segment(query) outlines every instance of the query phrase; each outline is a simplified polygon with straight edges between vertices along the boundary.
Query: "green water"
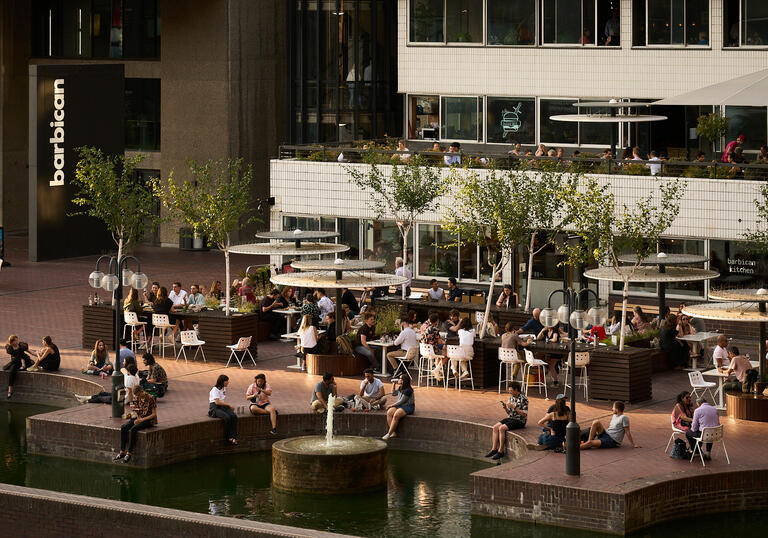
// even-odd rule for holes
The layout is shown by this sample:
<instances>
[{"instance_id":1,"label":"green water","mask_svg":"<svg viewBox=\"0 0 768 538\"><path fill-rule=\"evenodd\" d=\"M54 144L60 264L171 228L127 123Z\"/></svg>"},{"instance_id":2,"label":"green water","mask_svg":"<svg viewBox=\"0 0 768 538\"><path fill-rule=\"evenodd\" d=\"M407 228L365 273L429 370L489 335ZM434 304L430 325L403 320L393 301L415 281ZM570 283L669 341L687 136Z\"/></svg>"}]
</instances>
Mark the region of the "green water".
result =
<instances>
[{"instance_id":1,"label":"green water","mask_svg":"<svg viewBox=\"0 0 768 538\"><path fill-rule=\"evenodd\" d=\"M474 460L414 452L390 451L387 492L349 496L310 496L282 493L271 488L271 461L269 452L213 457L151 470L139 470L126 465L95 464L66 459L27 455L25 448L25 420L27 416L53 410L42 406L0 403L0 482L217 515L234 517L363 536L390 537L455 537L474 536L486 538L507 536L541 538L602 536L594 533L525 524L470 515L469 474L487 466ZM639 534L646 537L694 535L700 537L740 536L762 531L768 523L768 513L721 515L690 521L668 523Z\"/></svg>"}]
</instances>

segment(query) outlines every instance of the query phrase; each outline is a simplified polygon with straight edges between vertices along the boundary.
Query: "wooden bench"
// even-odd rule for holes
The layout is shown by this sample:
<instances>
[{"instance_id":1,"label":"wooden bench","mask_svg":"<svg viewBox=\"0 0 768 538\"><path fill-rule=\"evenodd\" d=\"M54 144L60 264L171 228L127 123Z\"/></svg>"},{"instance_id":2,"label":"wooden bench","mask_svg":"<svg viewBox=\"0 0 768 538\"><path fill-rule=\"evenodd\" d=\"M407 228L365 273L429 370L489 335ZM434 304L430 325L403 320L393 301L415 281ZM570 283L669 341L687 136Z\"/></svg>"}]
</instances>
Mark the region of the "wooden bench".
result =
<instances>
[{"instance_id":1,"label":"wooden bench","mask_svg":"<svg viewBox=\"0 0 768 538\"><path fill-rule=\"evenodd\" d=\"M627 305L627 313L631 312L637 305L641 308L644 314L651 314L658 317L659 312L658 305L649 305L632 303L628 302ZM622 302L618 301L614 306L614 310L619 316L622 310Z\"/></svg>"},{"instance_id":2,"label":"wooden bench","mask_svg":"<svg viewBox=\"0 0 768 538\"><path fill-rule=\"evenodd\" d=\"M307 354L306 359L306 366L308 375L322 375L327 372L337 376L357 376L362 375L363 371L369 367L369 363L363 356L359 355L327 354Z\"/></svg>"},{"instance_id":3,"label":"wooden bench","mask_svg":"<svg viewBox=\"0 0 768 538\"><path fill-rule=\"evenodd\" d=\"M730 418L753 421L768 422L768 397L761 394L745 393L733 391L728 391L726 394L726 403L727 413Z\"/></svg>"}]
</instances>

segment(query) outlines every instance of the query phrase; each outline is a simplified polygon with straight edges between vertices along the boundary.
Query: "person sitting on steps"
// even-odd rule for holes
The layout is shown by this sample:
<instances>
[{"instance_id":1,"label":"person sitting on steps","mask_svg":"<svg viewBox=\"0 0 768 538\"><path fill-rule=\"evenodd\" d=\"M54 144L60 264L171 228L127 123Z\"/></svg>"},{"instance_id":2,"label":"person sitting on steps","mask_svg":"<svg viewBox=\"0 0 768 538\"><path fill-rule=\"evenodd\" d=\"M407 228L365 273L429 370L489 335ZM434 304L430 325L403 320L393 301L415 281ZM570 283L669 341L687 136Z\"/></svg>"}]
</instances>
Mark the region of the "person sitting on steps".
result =
<instances>
[{"instance_id":1,"label":"person sitting on steps","mask_svg":"<svg viewBox=\"0 0 768 538\"><path fill-rule=\"evenodd\" d=\"M508 402L501 402L502 407L506 411L508 416L498 422L493 426L492 437L492 446L490 451L484 456L494 460L498 460L504 457L506 436L506 432L509 430L524 428L526 424L528 412L528 399L521 391L521 384L517 381L512 381L509 385L508 391L510 395Z\"/></svg>"},{"instance_id":2,"label":"person sitting on steps","mask_svg":"<svg viewBox=\"0 0 768 538\"><path fill-rule=\"evenodd\" d=\"M621 401L615 401L613 405L613 415L609 427L606 429L599 420L593 421L589 433L588 440L580 445L580 450L585 450L593 448L615 448L620 447L625 434L634 448L641 448L634 441L630 430L629 419L624 413L625 404Z\"/></svg>"},{"instance_id":3,"label":"person sitting on steps","mask_svg":"<svg viewBox=\"0 0 768 538\"><path fill-rule=\"evenodd\" d=\"M141 386L137 386L134 390L135 391L134 412L129 420L121 426L121 442L119 454L112 460L116 462L128 463L132 457L132 452L135 445L137 432L143 429L153 426L157 424L157 408L155 399L144 391Z\"/></svg>"},{"instance_id":4,"label":"person sitting on steps","mask_svg":"<svg viewBox=\"0 0 768 538\"><path fill-rule=\"evenodd\" d=\"M250 401L249 408L250 412L254 415L267 414L269 415L272 428L269 432L274 436L277 432L277 410L274 405L269 401L272 394L272 388L267 384L265 374L259 373L254 378L254 382L248 388L245 395L246 399Z\"/></svg>"}]
</instances>

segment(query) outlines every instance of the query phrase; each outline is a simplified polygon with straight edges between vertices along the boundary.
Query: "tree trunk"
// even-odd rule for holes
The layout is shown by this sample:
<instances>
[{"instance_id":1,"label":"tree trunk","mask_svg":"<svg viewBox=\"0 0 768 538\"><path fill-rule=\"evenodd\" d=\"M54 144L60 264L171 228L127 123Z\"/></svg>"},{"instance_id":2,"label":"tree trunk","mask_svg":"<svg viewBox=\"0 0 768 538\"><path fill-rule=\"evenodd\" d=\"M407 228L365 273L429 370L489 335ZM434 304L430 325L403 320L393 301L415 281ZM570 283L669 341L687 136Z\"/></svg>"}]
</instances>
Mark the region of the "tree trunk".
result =
<instances>
[{"instance_id":1,"label":"tree trunk","mask_svg":"<svg viewBox=\"0 0 768 538\"><path fill-rule=\"evenodd\" d=\"M403 260L403 276L406 277L407 265L407 256L408 238L408 234L410 230L410 227L401 229L401 232L403 240L402 258ZM401 287L402 292L401 297L404 301L406 298L406 286L404 283Z\"/></svg>"},{"instance_id":2,"label":"tree trunk","mask_svg":"<svg viewBox=\"0 0 768 538\"><path fill-rule=\"evenodd\" d=\"M530 308L531 298L532 272L532 267L534 255L534 249L536 233L535 231L531 236L531 240L529 246L529 251L527 272L526 287L526 297L524 310L528 312Z\"/></svg>"},{"instance_id":3,"label":"tree trunk","mask_svg":"<svg viewBox=\"0 0 768 538\"><path fill-rule=\"evenodd\" d=\"M503 257L501 261L493 266L492 276L485 308L484 318L479 330L479 338L483 339L485 335L490 313L490 309L493 299L494 289L496 278L504 265Z\"/></svg>"},{"instance_id":4,"label":"tree trunk","mask_svg":"<svg viewBox=\"0 0 768 538\"><path fill-rule=\"evenodd\" d=\"M629 283L629 279L625 277L624 282L623 292L622 311L622 315L620 329L620 340L619 351L623 351L624 347L625 332L624 329L626 322L626 314L628 295Z\"/></svg>"},{"instance_id":5,"label":"tree trunk","mask_svg":"<svg viewBox=\"0 0 768 538\"><path fill-rule=\"evenodd\" d=\"M230 308L229 310L230 302L230 269L229 246L228 242L224 249L225 261L225 316L230 316Z\"/></svg>"},{"instance_id":6,"label":"tree trunk","mask_svg":"<svg viewBox=\"0 0 768 538\"><path fill-rule=\"evenodd\" d=\"M117 261L116 265L116 269L117 273L121 273L119 269L120 261L122 257L123 245L123 241L122 236L118 241ZM115 306L116 302L116 296L117 290L112 292L112 306ZM119 286L123 285L122 284L122 274L118 274Z\"/></svg>"}]
</instances>

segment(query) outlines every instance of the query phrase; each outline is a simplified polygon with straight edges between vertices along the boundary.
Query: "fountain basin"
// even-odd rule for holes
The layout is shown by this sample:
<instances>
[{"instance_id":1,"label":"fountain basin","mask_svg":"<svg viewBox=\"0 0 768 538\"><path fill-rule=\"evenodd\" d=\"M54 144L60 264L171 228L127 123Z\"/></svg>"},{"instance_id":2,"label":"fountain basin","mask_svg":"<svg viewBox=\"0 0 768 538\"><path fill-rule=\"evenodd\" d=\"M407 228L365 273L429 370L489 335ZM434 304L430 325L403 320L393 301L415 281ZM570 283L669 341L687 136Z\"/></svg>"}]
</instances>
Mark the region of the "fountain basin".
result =
<instances>
[{"instance_id":1,"label":"fountain basin","mask_svg":"<svg viewBox=\"0 0 768 538\"><path fill-rule=\"evenodd\" d=\"M293 492L333 494L376 490L384 487L386 482L387 458L387 443L377 439L351 436L336 436L329 447L324 436L302 436L278 441L272 445L272 483L275 488Z\"/></svg>"}]
</instances>

